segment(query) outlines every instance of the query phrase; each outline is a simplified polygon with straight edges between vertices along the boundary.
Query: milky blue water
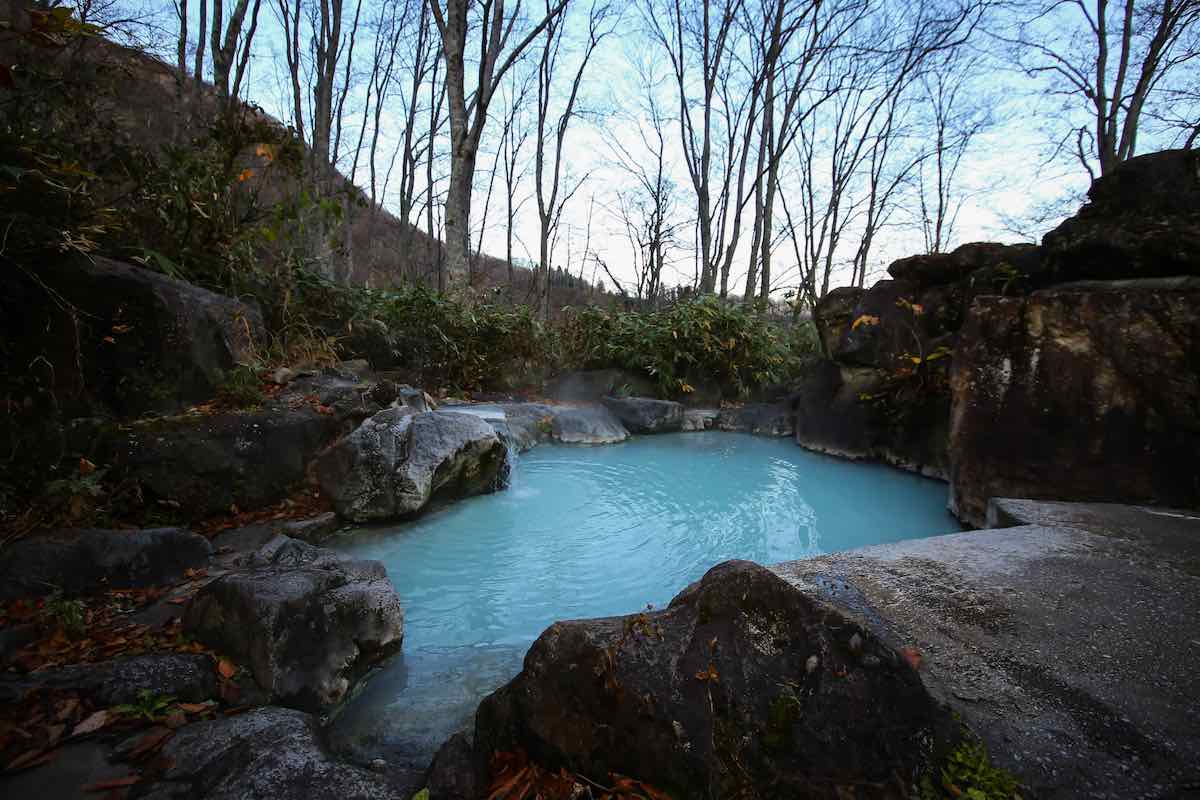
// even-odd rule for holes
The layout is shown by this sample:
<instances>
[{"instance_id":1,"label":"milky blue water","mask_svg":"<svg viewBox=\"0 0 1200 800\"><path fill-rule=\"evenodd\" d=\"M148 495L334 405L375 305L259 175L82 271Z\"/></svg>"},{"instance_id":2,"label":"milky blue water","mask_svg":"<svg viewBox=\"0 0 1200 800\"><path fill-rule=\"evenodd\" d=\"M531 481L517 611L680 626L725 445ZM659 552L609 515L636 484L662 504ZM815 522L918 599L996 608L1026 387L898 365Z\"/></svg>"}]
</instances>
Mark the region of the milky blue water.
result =
<instances>
[{"instance_id":1,"label":"milky blue water","mask_svg":"<svg viewBox=\"0 0 1200 800\"><path fill-rule=\"evenodd\" d=\"M332 728L335 746L361 758L384 757L423 766L439 743L469 721L480 698L517 674L526 648L554 620L623 614L666 604L676 593L723 559L739 558L768 564L873 544L956 531L959 526L945 510L946 484L879 465L853 463L811 453L786 440L716 432L639 437L622 444L597 447L542 446L518 458L509 490L456 503L411 523L359 532L339 540L339 550L383 561L407 611L404 652L375 676L339 716Z\"/></svg>"}]
</instances>

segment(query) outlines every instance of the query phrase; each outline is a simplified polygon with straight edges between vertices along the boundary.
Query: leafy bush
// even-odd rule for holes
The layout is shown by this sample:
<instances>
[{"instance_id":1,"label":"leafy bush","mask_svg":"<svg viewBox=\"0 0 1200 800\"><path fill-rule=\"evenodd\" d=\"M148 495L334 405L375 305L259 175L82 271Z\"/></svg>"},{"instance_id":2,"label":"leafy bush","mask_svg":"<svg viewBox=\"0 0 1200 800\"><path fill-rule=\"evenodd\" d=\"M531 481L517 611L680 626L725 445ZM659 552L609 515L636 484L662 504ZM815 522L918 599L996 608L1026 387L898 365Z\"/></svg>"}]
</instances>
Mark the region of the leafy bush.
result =
<instances>
[{"instance_id":1,"label":"leafy bush","mask_svg":"<svg viewBox=\"0 0 1200 800\"><path fill-rule=\"evenodd\" d=\"M392 357L410 372L414 381L455 390L512 389L536 384L548 371L617 367L653 377L662 396L677 396L693 391L689 380L715 383L727 397L744 396L754 390L793 378L802 357L816 351L816 335L811 323L784 324L768 320L743 307L710 297L689 300L657 312L622 311L591 307L568 309L562 319L543 324L529 307L464 302L419 285L394 289L372 289L343 286L305 269L296 269L287 308L271 312L319 328L352 348L355 338L375 329L375 337L384 339Z\"/></svg>"},{"instance_id":2,"label":"leafy bush","mask_svg":"<svg viewBox=\"0 0 1200 800\"><path fill-rule=\"evenodd\" d=\"M654 377L663 396L678 396L694 389L688 381L714 380L726 396L745 396L753 390L786 380L794 375L800 356L813 351L815 338L805 324L785 329L738 304L729 304L711 296L682 301L663 311L638 313L588 307L571 312L562 324L560 347L561 367L591 369L617 366Z\"/></svg>"}]
</instances>

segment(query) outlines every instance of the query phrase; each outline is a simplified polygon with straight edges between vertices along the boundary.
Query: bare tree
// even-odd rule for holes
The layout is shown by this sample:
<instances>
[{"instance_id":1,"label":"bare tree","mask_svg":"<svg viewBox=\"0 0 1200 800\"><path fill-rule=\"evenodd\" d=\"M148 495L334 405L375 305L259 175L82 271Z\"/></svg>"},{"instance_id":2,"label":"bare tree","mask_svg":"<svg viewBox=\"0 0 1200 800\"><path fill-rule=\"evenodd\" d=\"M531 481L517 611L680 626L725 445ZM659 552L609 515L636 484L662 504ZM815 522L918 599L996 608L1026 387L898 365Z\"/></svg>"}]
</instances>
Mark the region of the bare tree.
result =
<instances>
[{"instance_id":1,"label":"bare tree","mask_svg":"<svg viewBox=\"0 0 1200 800\"><path fill-rule=\"evenodd\" d=\"M563 150L570 124L575 116L584 74L598 45L612 31L610 7L605 3L594 0L588 15L587 30L574 72L564 90L559 90L557 80L569 16L566 12L550 18L541 34L542 43L537 68L537 113L534 146L535 192L539 221L539 306L548 317L549 313L551 254L550 242L567 202L583 182L577 179L574 187L562 192ZM547 13L551 9L547 0Z\"/></svg>"},{"instance_id":2,"label":"bare tree","mask_svg":"<svg viewBox=\"0 0 1200 800\"><path fill-rule=\"evenodd\" d=\"M650 35L668 55L678 95L679 128L685 164L696 196L696 220L699 245L699 289L709 294L714 290L718 268L713 256L713 229L714 223L711 168L713 159L715 94L719 80L735 47L732 40L740 32L736 22L743 6L743 0L647 0L644 9ZM700 99L694 98L691 94L695 71L699 72Z\"/></svg>"},{"instance_id":3,"label":"bare tree","mask_svg":"<svg viewBox=\"0 0 1200 800\"><path fill-rule=\"evenodd\" d=\"M960 53L954 53L923 77L924 98L928 117L928 130L932 134L931 153L921 164L918 171L921 224L927 253L938 253L948 249L952 241L959 212L966 197L959 189L959 169L975 138L995 121L987 105L970 94L970 79L978 70L979 59L963 57Z\"/></svg>"},{"instance_id":4,"label":"bare tree","mask_svg":"<svg viewBox=\"0 0 1200 800\"><path fill-rule=\"evenodd\" d=\"M625 125L636 126L641 147L634 151L624 130L613 130L607 140L615 164L632 182L632 186L617 190L614 205L610 210L630 245L630 263L635 274L634 292L637 300L655 304L661 295L664 269L673 260L671 253L679 248L679 233L692 221L677 214L677 189L670 176L669 149L668 143L670 120L659 104L656 82L649 65L639 71L645 103L634 112L623 116ZM601 264L615 285L621 286L605 264Z\"/></svg>"},{"instance_id":5,"label":"bare tree","mask_svg":"<svg viewBox=\"0 0 1200 800\"><path fill-rule=\"evenodd\" d=\"M237 100L245 74L257 25L261 0L253 0L253 5L247 0L236 0L228 20L224 20L223 0L213 0L210 30L213 72L213 81L223 105L227 106ZM243 36L243 29L247 22L247 14L249 14L249 26Z\"/></svg>"},{"instance_id":6,"label":"bare tree","mask_svg":"<svg viewBox=\"0 0 1200 800\"><path fill-rule=\"evenodd\" d=\"M1137 152L1138 139L1147 107L1170 97L1171 80L1188 64L1200 57L1200 41L1195 32L1200 16L1200 0L1056 0L1019 9L1023 14L1016 31L1001 37L1013 46L1017 59L1027 74L1043 81L1044 90L1067 109L1067 129L1058 142L1058 150L1070 149L1091 178L1105 174Z\"/></svg>"},{"instance_id":7,"label":"bare tree","mask_svg":"<svg viewBox=\"0 0 1200 800\"><path fill-rule=\"evenodd\" d=\"M513 257L514 221L521 204L516 198L518 184L524 173L524 168L521 164L521 152L531 132L524 117L525 102L533 83L534 74L530 73L521 78L515 70L510 73L509 87L506 93L498 157L502 160L505 200L505 229L506 247L505 254L508 284L508 297L511 303L515 296L515 275Z\"/></svg>"},{"instance_id":8,"label":"bare tree","mask_svg":"<svg viewBox=\"0 0 1200 800\"><path fill-rule=\"evenodd\" d=\"M514 62L552 20L564 10L568 0L559 0L552 6L548 4L545 15L525 36L510 46L512 34L520 16L521 6L519 0L511 12L506 11L505 0L429 0L441 36L450 129L450 176L446 199L446 263L441 269L466 273L468 268L471 201L475 168L480 139L487 119L488 108L501 79ZM466 83L466 53L468 38L473 34L478 37L477 70L474 88L469 92ZM473 25L471 11L477 7L479 16ZM445 288L445 276L439 273L439 287Z\"/></svg>"}]
</instances>

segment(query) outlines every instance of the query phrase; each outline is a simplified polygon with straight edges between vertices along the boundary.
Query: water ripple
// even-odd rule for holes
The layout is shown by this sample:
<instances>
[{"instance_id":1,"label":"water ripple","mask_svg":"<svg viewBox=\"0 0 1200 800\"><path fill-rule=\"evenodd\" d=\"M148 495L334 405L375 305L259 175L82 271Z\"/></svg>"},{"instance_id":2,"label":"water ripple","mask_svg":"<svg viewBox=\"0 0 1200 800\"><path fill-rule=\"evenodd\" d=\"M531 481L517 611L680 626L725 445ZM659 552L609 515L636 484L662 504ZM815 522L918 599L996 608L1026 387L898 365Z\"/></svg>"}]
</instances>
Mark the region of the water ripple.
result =
<instances>
[{"instance_id":1,"label":"water ripple","mask_svg":"<svg viewBox=\"0 0 1200 800\"><path fill-rule=\"evenodd\" d=\"M956 530L945 509L945 485L883 467L839 461L809 453L787 441L713 432L642 438L607 447L541 447L520 457L514 489L457 503L409 524L363 532L344 540L344 551L383 561L407 611L407 631L403 656L388 666L346 710L333 729L344 750L428 754L413 742L437 743L468 715L480 698L519 670L521 652L554 620L629 613L653 603L660 606L715 563L735 557L770 563L880 542Z\"/></svg>"}]
</instances>

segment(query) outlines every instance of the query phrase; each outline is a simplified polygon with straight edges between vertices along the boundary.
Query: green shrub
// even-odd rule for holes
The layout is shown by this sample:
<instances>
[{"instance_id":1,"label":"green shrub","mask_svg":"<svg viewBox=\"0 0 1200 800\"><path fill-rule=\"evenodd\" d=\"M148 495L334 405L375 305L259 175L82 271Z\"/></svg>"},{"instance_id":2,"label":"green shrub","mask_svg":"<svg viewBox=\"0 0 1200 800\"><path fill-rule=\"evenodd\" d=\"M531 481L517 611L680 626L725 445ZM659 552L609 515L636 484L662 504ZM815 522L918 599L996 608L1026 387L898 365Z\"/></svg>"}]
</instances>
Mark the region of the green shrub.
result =
<instances>
[{"instance_id":1,"label":"green shrub","mask_svg":"<svg viewBox=\"0 0 1200 800\"><path fill-rule=\"evenodd\" d=\"M702 297L677 303L666 310L651 312L614 311L593 307L571 310L561 324L559 348L561 367L588 369L618 367L649 375L658 383L660 393L671 398L692 391L689 381L714 380L725 396L745 396L753 390L786 380L795 374L799 356L812 351L811 334L801 332L798 325L787 329L758 315L739 304L727 303L713 297Z\"/></svg>"}]
</instances>

